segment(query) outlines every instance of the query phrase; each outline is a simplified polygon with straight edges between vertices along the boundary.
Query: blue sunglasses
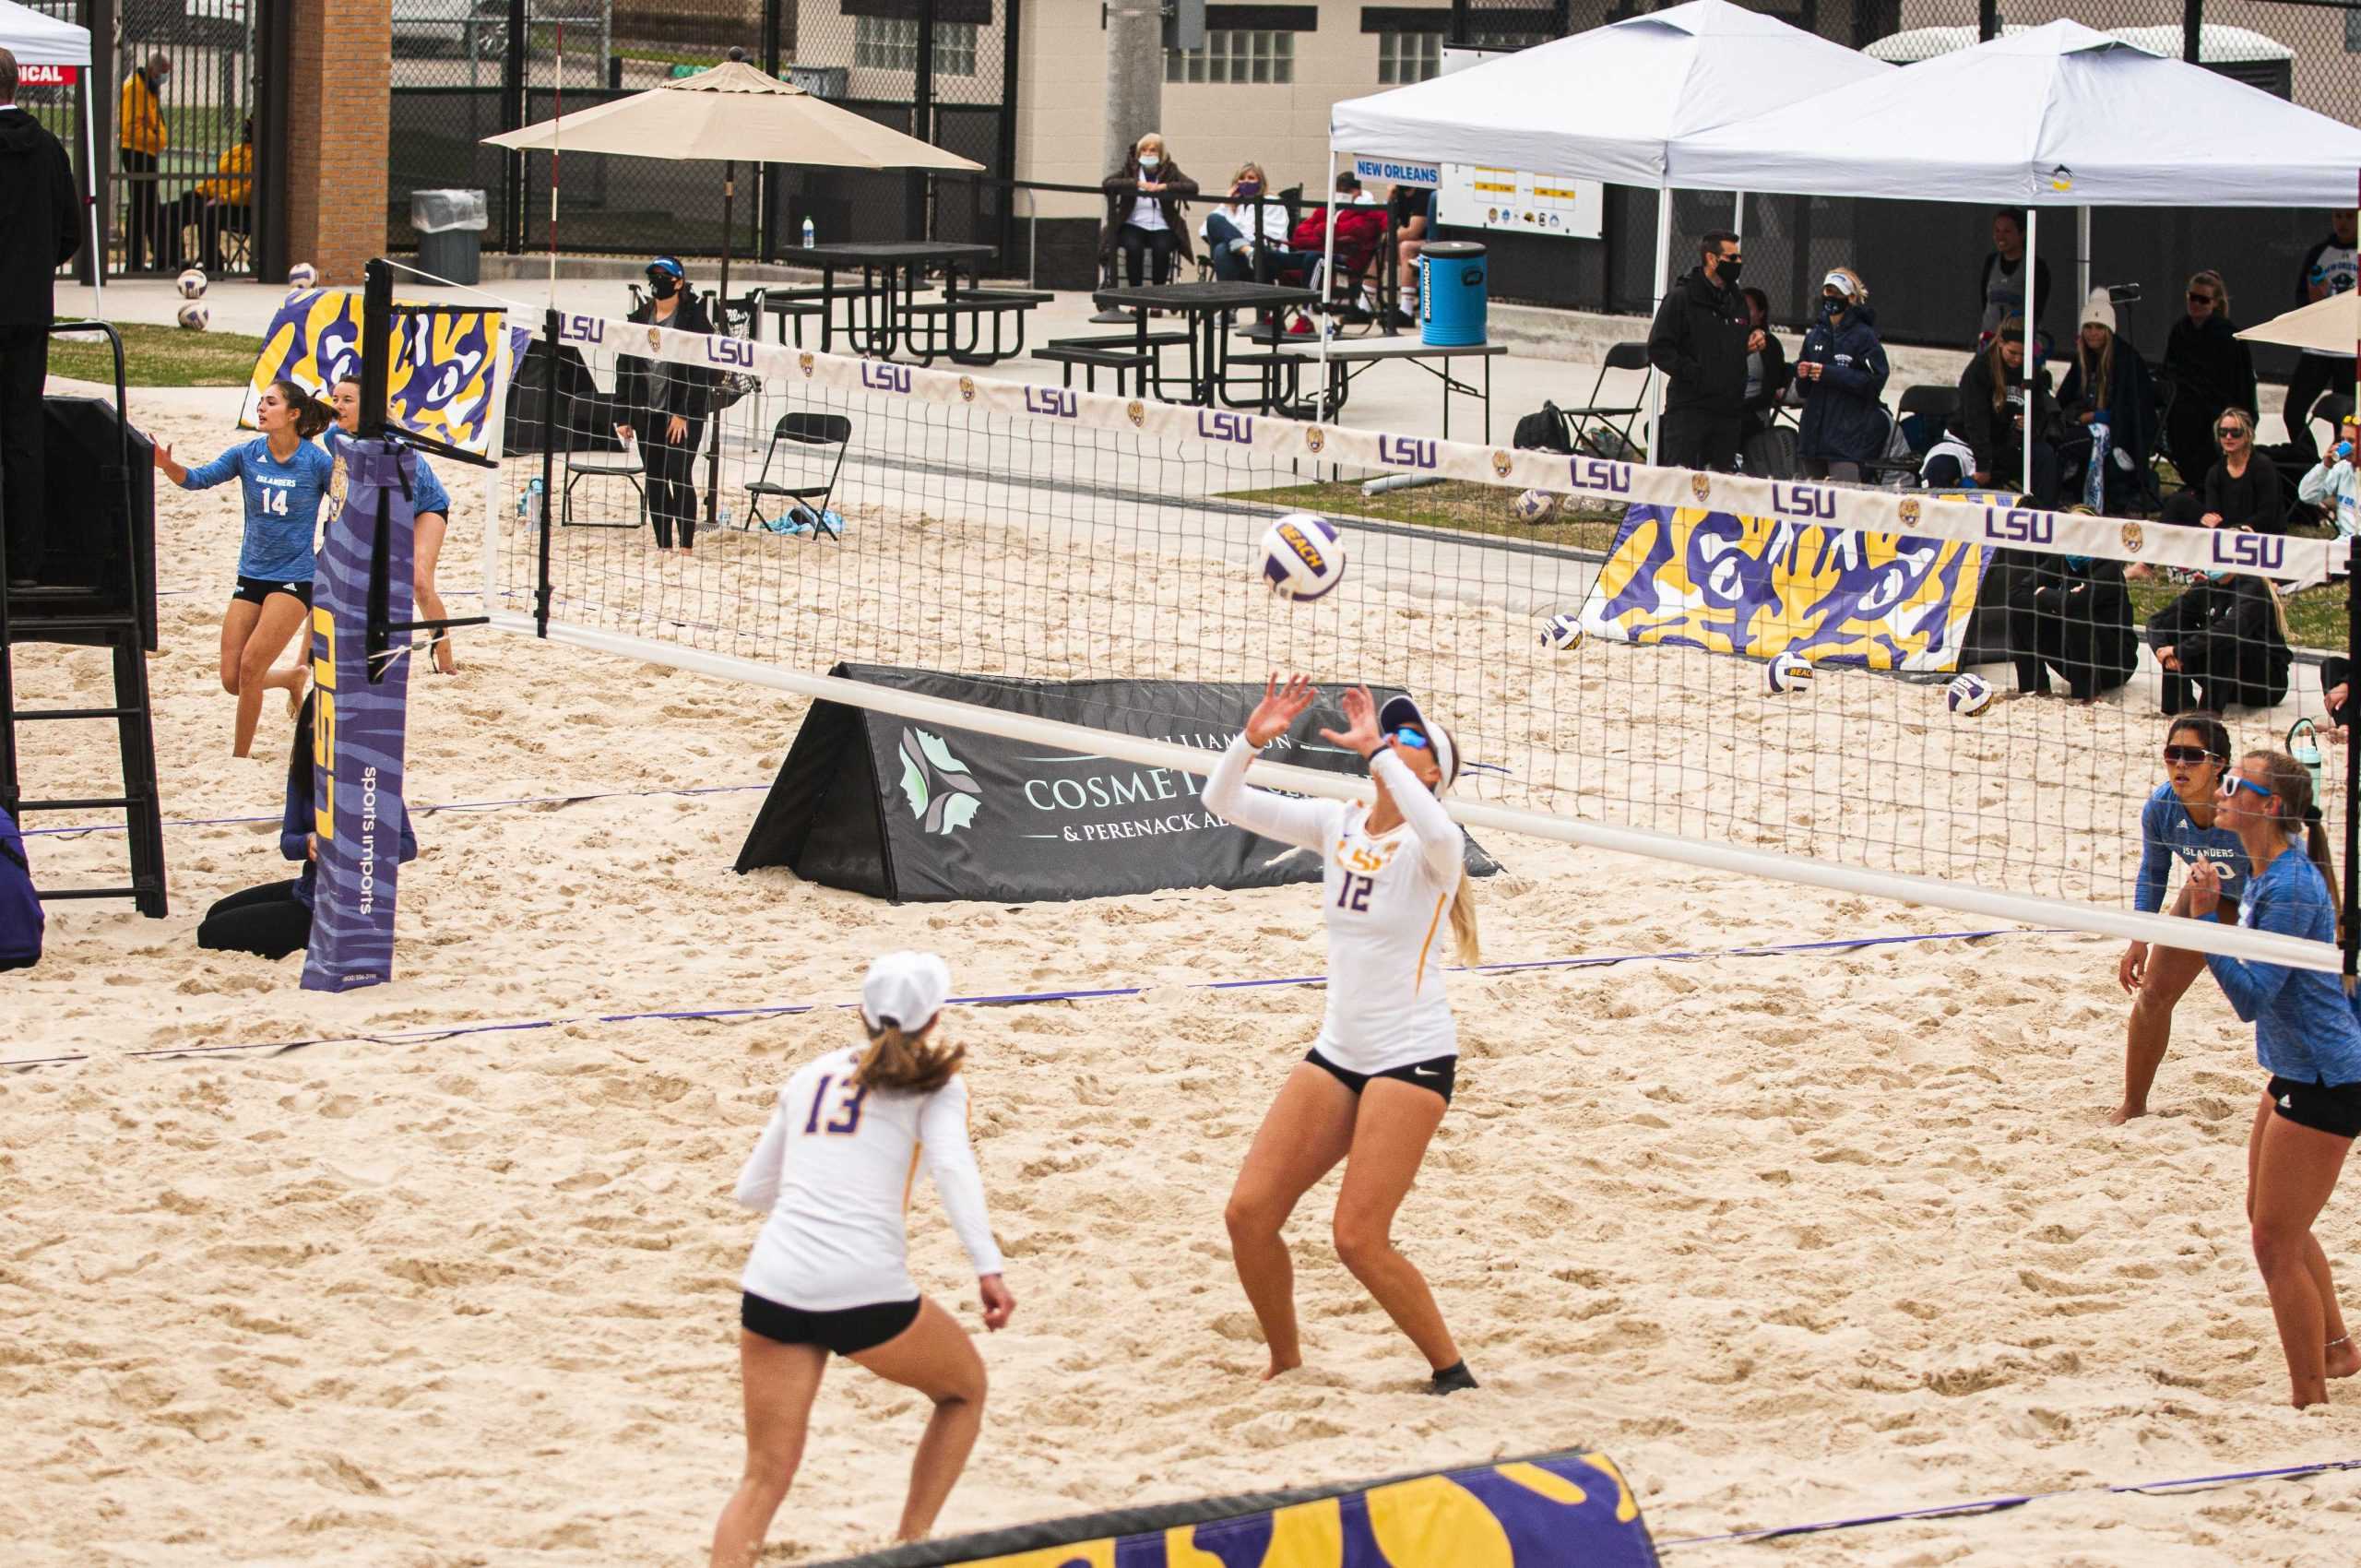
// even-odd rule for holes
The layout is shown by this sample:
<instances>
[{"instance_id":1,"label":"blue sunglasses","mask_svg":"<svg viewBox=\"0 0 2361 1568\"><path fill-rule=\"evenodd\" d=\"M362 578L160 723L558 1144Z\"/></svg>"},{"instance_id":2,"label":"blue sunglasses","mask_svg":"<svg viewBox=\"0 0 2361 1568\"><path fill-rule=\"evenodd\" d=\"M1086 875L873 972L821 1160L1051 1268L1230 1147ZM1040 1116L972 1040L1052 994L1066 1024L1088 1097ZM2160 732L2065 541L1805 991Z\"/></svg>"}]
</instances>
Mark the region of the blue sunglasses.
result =
<instances>
[{"instance_id":1,"label":"blue sunglasses","mask_svg":"<svg viewBox=\"0 0 2361 1568\"><path fill-rule=\"evenodd\" d=\"M1404 728L1391 732L1386 738L1415 750L1425 750L1430 748L1430 739L1418 730Z\"/></svg>"},{"instance_id":2,"label":"blue sunglasses","mask_svg":"<svg viewBox=\"0 0 2361 1568\"><path fill-rule=\"evenodd\" d=\"M2223 791L2225 796L2235 796L2243 790L2265 800L2277 798L2275 792L2252 781L2242 775L2233 773L2225 776L2223 782Z\"/></svg>"}]
</instances>

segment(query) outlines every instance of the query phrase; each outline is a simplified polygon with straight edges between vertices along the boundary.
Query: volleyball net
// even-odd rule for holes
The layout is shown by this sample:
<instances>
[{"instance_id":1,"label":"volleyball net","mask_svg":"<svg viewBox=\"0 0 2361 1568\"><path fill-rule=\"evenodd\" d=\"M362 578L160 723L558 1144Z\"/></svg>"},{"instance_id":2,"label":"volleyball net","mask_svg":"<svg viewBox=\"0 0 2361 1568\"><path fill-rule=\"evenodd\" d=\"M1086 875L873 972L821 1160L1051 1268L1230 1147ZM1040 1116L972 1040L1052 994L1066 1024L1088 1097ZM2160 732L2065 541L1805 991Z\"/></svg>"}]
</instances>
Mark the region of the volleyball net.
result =
<instances>
[{"instance_id":1,"label":"volleyball net","mask_svg":"<svg viewBox=\"0 0 2361 1568\"><path fill-rule=\"evenodd\" d=\"M1998 498L1772 481L1312 423L670 331L607 317L516 315L532 339L512 369L482 557L486 606L496 624L596 648L979 731L1203 774L1204 749L1069 725L827 676L836 664L894 665L991 680L1260 681L1270 671L1413 690L1456 733L1466 764L1453 809L1469 824L2000 917L2335 968L2329 945L2134 914L2142 810L2164 778L2165 707L2289 692L2318 715L2319 676L2254 619L2303 635L2328 612L2296 590L2344 569L2342 542L2022 509ZM1276 518L1312 512L1340 529L1348 564L1341 584L1315 601L1279 600L1263 587L1259 543ZM2063 599L2095 578L2134 610L2097 647ZM2013 614L2017 641L2050 650L2026 671L2058 695L2023 697L2007 664L1981 663ZM2341 845L2353 800L2345 751L2322 742L2321 805ZM2233 752L2287 745L2285 708L2232 714ZM2130 645L2130 624L2187 619L2179 671ZM1334 775L1264 765L1273 786L1336 796L1358 787ZM2113 683L2136 663L2114 695L2077 703L2071 683ZM2092 561L2138 569L2129 586Z\"/></svg>"}]
</instances>

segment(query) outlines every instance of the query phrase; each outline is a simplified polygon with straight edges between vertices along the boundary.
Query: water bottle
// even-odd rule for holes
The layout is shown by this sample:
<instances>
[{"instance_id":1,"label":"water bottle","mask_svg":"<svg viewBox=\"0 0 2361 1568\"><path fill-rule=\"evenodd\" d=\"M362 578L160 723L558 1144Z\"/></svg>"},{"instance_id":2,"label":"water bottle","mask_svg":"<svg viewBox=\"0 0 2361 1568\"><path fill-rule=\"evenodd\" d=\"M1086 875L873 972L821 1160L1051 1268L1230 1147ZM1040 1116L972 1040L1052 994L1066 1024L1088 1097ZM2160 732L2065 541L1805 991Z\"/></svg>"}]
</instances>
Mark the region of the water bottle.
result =
<instances>
[{"instance_id":1,"label":"water bottle","mask_svg":"<svg viewBox=\"0 0 2361 1568\"><path fill-rule=\"evenodd\" d=\"M808 216L803 220L801 226L801 244L806 248L812 248L816 243L816 232L814 223L812 218Z\"/></svg>"},{"instance_id":2,"label":"water bottle","mask_svg":"<svg viewBox=\"0 0 2361 1568\"><path fill-rule=\"evenodd\" d=\"M529 531L538 529L541 524L545 498L543 481L535 476L520 497L518 506L519 517L525 528Z\"/></svg>"},{"instance_id":3,"label":"water bottle","mask_svg":"<svg viewBox=\"0 0 2361 1568\"><path fill-rule=\"evenodd\" d=\"M2308 770L2311 782L2313 797L2316 802L2322 799L2323 778L2323 758L2316 738L2316 728L2310 719L2300 719L2291 727L2288 736L2289 754Z\"/></svg>"}]
</instances>

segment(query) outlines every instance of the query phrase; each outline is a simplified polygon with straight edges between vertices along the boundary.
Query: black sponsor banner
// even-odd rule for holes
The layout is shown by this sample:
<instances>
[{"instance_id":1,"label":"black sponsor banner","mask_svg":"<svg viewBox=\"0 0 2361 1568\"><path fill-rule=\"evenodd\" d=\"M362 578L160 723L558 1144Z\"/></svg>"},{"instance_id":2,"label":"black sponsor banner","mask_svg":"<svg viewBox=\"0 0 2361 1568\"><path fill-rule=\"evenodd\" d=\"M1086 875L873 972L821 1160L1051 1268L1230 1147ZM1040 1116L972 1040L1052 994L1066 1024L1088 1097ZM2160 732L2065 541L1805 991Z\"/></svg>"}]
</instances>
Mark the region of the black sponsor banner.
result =
<instances>
[{"instance_id":1,"label":"black sponsor banner","mask_svg":"<svg viewBox=\"0 0 2361 1568\"><path fill-rule=\"evenodd\" d=\"M784 864L807 880L900 901L1077 899L1197 886L1254 887L1320 879L1322 861L1216 820L1202 804L1202 775L1088 755L823 701L809 712L735 865L739 872ZM1257 683L1135 681L1035 682L980 678L889 667L838 665L833 675L998 709L1220 752L1263 694ZM1359 778L1363 760L1318 738L1320 728L1344 728L1335 697L1324 696L1285 740L1264 754L1273 760ZM1467 865L1477 875L1499 869L1470 839Z\"/></svg>"}]
</instances>

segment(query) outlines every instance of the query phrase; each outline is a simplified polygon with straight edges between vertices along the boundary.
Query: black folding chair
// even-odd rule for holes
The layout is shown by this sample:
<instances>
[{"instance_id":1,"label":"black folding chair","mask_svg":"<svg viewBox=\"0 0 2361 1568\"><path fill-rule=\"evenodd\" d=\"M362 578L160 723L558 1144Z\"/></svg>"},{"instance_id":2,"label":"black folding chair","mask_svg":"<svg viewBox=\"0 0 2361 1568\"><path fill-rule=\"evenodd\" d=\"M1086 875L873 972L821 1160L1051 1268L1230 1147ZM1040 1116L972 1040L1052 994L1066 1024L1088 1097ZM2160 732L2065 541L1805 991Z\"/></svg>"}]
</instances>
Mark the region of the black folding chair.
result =
<instances>
[{"instance_id":1,"label":"black folding chair","mask_svg":"<svg viewBox=\"0 0 2361 1568\"><path fill-rule=\"evenodd\" d=\"M1913 416L1927 416L1939 435L1948 424L1956 405L1957 388L1950 384L1916 384L1904 389L1892 420L1893 426ZM1892 475L1904 475L1909 483L1916 485L1924 452L1914 450L1907 459L1884 456L1860 466L1860 479L1872 484L1885 484Z\"/></svg>"},{"instance_id":2,"label":"black folding chair","mask_svg":"<svg viewBox=\"0 0 2361 1568\"><path fill-rule=\"evenodd\" d=\"M1624 341L1611 345L1599 369L1587 406L1563 410L1576 450L1589 450L1583 444L1585 419L1622 420L1618 431L1624 452L1633 450L1631 432L1639 416L1645 410L1643 380L1641 400L1629 407L1600 405L1606 374L1613 371L1651 371L1646 344L1643 341Z\"/></svg>"},{"instance_id":3,"label":"black folding chair","mask_svg":"<svg viewBox=\"0 0 2361 1568\"><path fill-rule=\"evenodd\" d=\"M841 468L852 431L849 420L843 415L790 411L777 422L759 477L746 485L749 501L748 529L764 524L760 508L766 496L784 499L790 508L801 503L817 518L824 517ZM836 456L826 482L816 485L789 485L772 482L768 476L782 442L807 447L835 446ZM813 537L831 531L815 524Z\"/></svg>"}]
</instances>

